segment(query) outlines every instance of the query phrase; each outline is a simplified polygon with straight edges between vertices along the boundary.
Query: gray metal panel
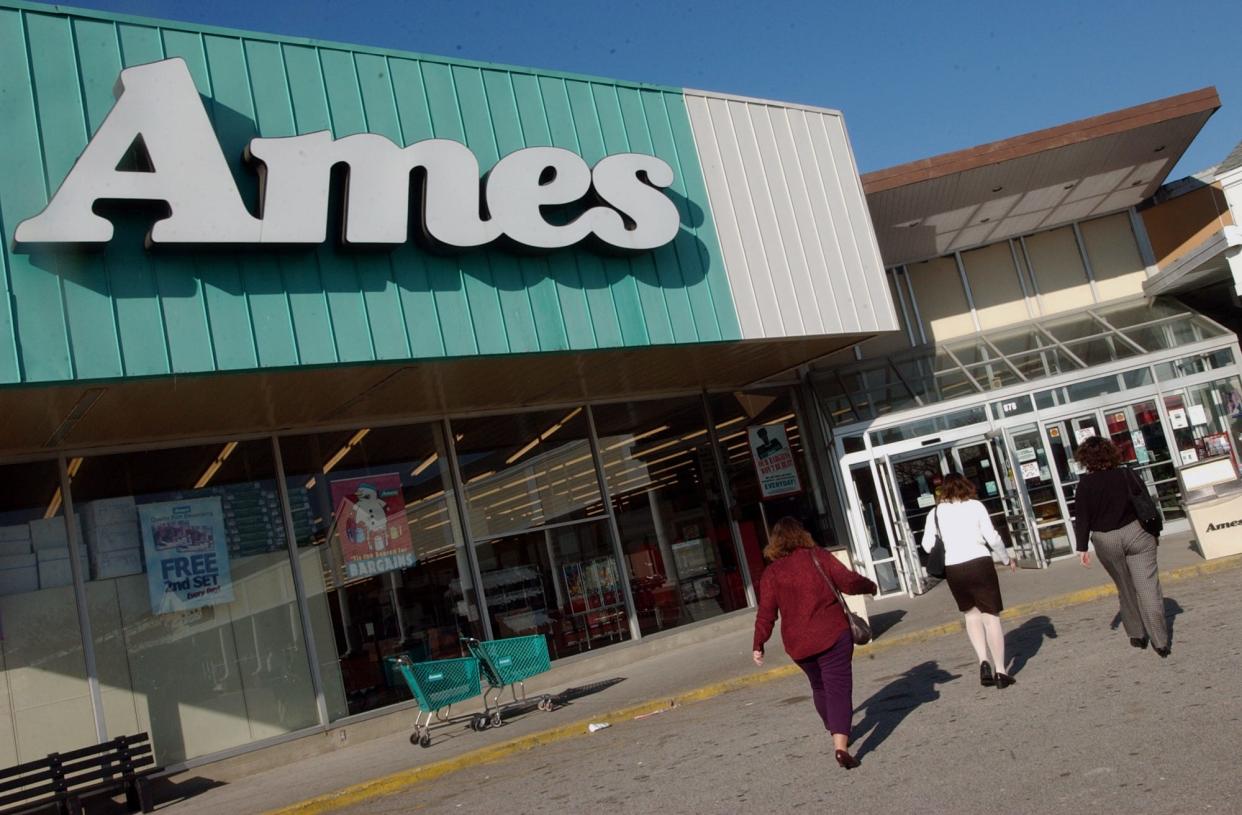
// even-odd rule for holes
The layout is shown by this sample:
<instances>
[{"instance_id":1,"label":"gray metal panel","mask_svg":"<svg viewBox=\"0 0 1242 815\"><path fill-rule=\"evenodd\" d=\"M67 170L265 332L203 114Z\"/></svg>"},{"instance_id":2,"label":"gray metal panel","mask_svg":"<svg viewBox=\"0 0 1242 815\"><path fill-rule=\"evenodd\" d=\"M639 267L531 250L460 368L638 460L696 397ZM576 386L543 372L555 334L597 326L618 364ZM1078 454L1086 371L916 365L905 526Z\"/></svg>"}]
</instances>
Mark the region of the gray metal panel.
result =
<instances>
[{"instance_id":1,"label":"gray metal panel","mask_svg":"<svg viewBox=\"0 0 1242 815\"><path fill-rule=\"evenodd\" d=\"M745 339L899 330L900 326L888 288L876 238L842 117L837 112L687 90L685 97L724 256L726 270Z\"/></svg>"}]
</instances>

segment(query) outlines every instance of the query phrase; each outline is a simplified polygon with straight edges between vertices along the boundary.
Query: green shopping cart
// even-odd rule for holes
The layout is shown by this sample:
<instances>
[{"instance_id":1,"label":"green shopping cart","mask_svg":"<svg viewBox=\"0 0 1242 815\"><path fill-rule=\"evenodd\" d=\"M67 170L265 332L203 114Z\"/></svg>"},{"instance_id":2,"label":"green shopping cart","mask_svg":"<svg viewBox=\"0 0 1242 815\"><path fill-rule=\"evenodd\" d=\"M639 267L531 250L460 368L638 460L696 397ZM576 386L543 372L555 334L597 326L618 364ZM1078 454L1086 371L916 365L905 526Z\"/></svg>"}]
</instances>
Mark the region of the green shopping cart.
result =
<instances>
[{"instance_id":1,"label":"green shopping cart","mask_svg":"<svg viewBox=\"0 0 1242 815\"><path fill-rule=\"evenodd\" d=\"M478 660L482 676L486 679L489 687L483 694L485 711L472 717L471 727L476 730L482 730L489 726L500 726L504 723L503 712L511 707L528 705L524 680L549 670L550 664L546 639L542 634L489 641L483 641L467 638L462 640L472 656ZM550 711L555 708L554 698L544 693L536 702L540 711ZM507 687L512 695L512 701L502 704L500 700ZM494 698L489 698L492 692L496 692Z\"/></svg>"},{"instance_id":2,"label":"green shopping cart","mask_svg":"<svg viewBox=\"0 0 1242 815\"><path fill-rule=\"evenodd\" d=\"M472 657L429 661L414 663L405 655L386 658L388 663L396 673L403 677L419 706L419 711L416 715L414 732L410 735L410 742L425 748L431 745L430 726L433 720L446 723L450 717L451 706L477 696L481 693L480 662ZM421 720L426 714L426 722Z\"/></svg>"}]
</instances>

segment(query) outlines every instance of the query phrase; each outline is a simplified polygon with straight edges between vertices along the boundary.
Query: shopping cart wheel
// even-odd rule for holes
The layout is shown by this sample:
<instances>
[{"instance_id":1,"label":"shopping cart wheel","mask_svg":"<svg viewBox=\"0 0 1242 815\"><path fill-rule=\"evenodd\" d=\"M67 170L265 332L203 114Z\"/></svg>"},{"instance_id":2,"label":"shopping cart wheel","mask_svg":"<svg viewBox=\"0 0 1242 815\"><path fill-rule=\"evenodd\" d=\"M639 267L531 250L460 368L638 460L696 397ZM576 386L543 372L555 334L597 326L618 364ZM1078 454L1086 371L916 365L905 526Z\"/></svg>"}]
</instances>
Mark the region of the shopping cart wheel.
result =
<instances>
[{"instance_id":1,"label":"shopping cart wheel","mask_svg":"<svg viewBox=\"0 0 1242 815\"><path fill-rule=\"evenodd\" d=\"M422 735L418 742L418 746L424 748L428 748L431 743L431 738L429 730L425 730Z\"/></svg>"},{"instance_id":2,"label":"shopping cart wheel","mask_svg":"<svg viewBox=\"0 0 1242 815\"><path fill-rule=\"evenodd\" d=\"M486 714L476 714L471 718L470 727L475 731L480 732L486 729L488 725L488 718Z\"/></svg>"},{"instance_id":3,"label":"shopping cart wheel","mask_svg":"<svg viewBox=\"0 0 1242 815\"><path fill-rule=\"evenodd\" d=\"M409 740L412 745L418 745L423 737L423 732L421 727L417 727L410 735Z\"/></svg>"},{"instance_id":4,"label":"shopping cart wheel","mask_svg":"<svg viewBox=\"0 0 1242 815\"><path fill-rule=\"evenodd\" d=\"M501 727L504 723L501 713L499 711L492 713L490 724L494 727Z\"/></svg>"},{"instance_id":5,"label":"shopping cart wheel","mask_svg":"<svg viewBox=\"0 0 1242 815\"><path fill-rule=\"evenodd\" d=\"M540 711L549 712L554 709L554 700L549 696L545 696L538 702L538 708Z\"/></svg>"}]
</instances>

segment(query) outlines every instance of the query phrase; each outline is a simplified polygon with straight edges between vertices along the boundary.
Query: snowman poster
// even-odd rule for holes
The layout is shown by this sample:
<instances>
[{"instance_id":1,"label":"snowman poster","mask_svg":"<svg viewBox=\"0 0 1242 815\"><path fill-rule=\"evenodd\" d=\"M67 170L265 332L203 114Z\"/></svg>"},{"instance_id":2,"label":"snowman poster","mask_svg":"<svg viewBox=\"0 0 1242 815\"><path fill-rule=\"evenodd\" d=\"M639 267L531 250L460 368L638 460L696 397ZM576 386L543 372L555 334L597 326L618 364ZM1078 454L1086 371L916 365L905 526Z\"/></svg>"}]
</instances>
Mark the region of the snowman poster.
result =
<instances>
[{"instance_id":1,"label":"snowman poster","mask_svg":"<svg viewBox=\"0 0 1242 815\"><path fill-rule=\"evenodd\" d=\"M332 481L331 486L332 499L336 508L335 523L344 565L349 578L364 577L415 566L416 558L406 513L399 473L390 473Z\"/></svg>"}]
</instances>

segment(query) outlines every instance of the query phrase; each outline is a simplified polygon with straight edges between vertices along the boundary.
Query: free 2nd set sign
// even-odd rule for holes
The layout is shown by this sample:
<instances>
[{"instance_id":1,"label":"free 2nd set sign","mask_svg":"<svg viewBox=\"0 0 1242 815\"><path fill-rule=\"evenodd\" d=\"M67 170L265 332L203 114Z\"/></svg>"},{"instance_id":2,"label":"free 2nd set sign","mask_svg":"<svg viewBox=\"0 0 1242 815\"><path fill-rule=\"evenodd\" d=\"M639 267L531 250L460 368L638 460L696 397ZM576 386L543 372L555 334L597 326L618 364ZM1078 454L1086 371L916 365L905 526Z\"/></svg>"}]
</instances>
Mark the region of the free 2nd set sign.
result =
<instances>
[{"instance_id":1,"label":"free 2nd set sign","mask_svg":"<svg viewBox=\"0 0 1242 815\"><path fill-rule=\"evenodd\" d=\"M146 504L138 508L147 568L148 584L153 614L163 614L230 602L234 599L222 504L219 496Z\"/></svg>"}]
</instances>

